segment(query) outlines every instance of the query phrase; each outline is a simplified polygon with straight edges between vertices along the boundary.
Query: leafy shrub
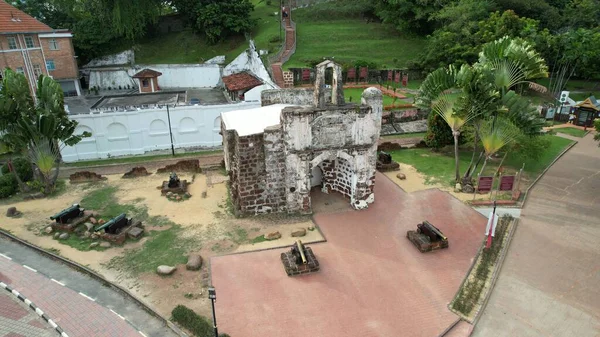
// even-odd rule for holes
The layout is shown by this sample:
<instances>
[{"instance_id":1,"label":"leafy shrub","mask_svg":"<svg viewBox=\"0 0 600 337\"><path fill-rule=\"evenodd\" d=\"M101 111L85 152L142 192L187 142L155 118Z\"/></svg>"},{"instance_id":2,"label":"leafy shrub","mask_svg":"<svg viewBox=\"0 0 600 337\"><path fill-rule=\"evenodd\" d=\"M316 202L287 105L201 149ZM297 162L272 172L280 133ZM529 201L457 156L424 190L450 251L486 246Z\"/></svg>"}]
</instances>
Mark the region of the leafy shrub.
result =
<instances>
[{"instance_id":1,"label":"leafy shrub","mask_svg":"<svg viewBox=\"0 0 600 337\"><path fill-rule=\"evenodd\" d=\"M439 149L447 145L454 144L454 140L451 129L443 119L436 113L432 111L429 115L428 120L428 129L424 139L428 147Z\"/></svg>"},{"instance_id":2,"label":"leafy shrub","mask_svg":"<svg viewBox=\"0 0 600 337\"><path fill-rule=\"evenodd\" d=\"M11 196L17 192L18 188L17 182L15 177L14 174L10 173L2 176L0 176L0 199L7 198Z\"/></svg>"},{"instance_id":3,"label":"leafy shrub","mask_svg":"<svg viewBox=\"0 0 600 337\"><path fill-rule=\"evenodd\" d=\"M172 317L174 321L182 326L186 329L193 333L197 337L214 337L212 323L206 318L197 314L192 310L183 305L178 305L173 309L172 313ZM225 334L219 334L219 337L229 337L229 335Z\"/></svg>"},{"instance_id":4,"label":"leafy shrub","mask_svg":"<svg viewBox=\"0 0 600 337\"><path fill-rule=\"evenodd\" d=\"M33 173L30 162L24 158L15 158L12 162L14 168L22 181L26 182L32 180L33 176ZM8 162L2 166L1 170L2 174L7 175L10 171L9 172Z\"/></svg>"}]
</instances>

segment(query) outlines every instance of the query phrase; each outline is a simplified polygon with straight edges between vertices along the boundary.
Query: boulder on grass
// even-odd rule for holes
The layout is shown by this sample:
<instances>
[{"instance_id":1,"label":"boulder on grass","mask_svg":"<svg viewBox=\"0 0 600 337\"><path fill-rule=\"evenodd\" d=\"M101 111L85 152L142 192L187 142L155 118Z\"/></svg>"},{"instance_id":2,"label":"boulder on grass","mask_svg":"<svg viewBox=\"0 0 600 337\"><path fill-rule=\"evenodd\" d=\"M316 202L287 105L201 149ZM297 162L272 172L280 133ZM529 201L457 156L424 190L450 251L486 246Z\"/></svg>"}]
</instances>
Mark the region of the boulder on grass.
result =
<instances>
[{"instance_id":1,"label":"boulder on grass","mask_svg":"<svg viewBox=\"0 0 600 337\"><path fill-rule=\"evenodd\" d=\"M100 243L100 247L105 248L109 248L111 247L111 243L109 242L103 241L105 242Z\"/></svg>"},{"instance_id":2,"label":"boulder on grass","mask_svg":"<svg viewBox=\"0 0 600 337\"><path fill-rule=\"evenodd\" d=\"M175 271L177 268L172 266L160 265L162 266L158 266L156 272L160 275L170 275L175 272Z\"/></svg>"},{"instance_id":3,"label":"boulder on grass","mask_svg":"<svg viewBox=\"0 0 600 337\"><path fill-rule=\"evenodd\" d=\"M188 261L186 265L186 269L189 270L198 270L202 267L202 263L203 261L201 256L196 254L192 255L191 254L188 258Z\"/></svg>"},{"instance_id":4,"label":"boulder on grass","mask_svg":"<svg viewBox=\"0 0 600 337\"><path fill-rule=\"evenodd\" d=\"M65 240L69 238L69 234L67 233L64 233L60 234L58 238L61 240Z\"/></svg>"}]
</instances>

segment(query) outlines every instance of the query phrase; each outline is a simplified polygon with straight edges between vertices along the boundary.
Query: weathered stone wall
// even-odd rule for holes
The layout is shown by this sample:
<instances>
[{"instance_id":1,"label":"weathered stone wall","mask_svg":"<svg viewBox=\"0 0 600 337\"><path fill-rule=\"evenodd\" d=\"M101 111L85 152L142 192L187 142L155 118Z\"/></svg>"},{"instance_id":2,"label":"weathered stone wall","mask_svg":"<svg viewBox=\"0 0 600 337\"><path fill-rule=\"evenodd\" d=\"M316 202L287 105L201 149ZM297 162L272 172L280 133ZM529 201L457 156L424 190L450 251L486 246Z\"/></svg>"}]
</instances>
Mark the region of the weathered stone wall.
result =
<instances>
[{"instance_id":1,"label":"weathered stone wall","mask_svg":"<svg viewBox=\"0 0 600 337\"><path fill-rule=\"evenodd\" d=\"M261 96L261 105L266 106L274 104L279 104L302 105L309 106L313 105L314 95L314 88L291 88L293 89L270 90L266 90L262 91ZM331 98L331 88L325 91L325 96Z\"/></svg>"},{"instance_id":2,"label":"weathered stone wall","mask_svg":"<svg viewBox=\"0 0 600 337\"><path fill-rule=\"evenodd\" d=\"M235 210L242 213L262 213L262 208L265 204L266 197L265 192L265 159L263 143L263 135L259 134L240 137L236 132L234 156L232 162L232 169L230 175L230 184L232 200Z\"/></svg>"},{"instance_id":3,"label":"weathered stone wall","mask_svg":"<svg viewBox=\"0 0 600 337\"><path fill-rule=\"evenodd\" d=\"M286 153L285 151L281 126L275 126L265 129L264 136L264 145L266 173L265 177L266 181L266 187L265 189L267 194L263 210L267 212L279 212L287 210L286 203L285 166L285 159Z\"/></svg>"},{"instance_id":4,"label":"weathered stone wall","mask_svg":"<svg viewBox=\"0 0 600 337\"><path fill-rule=\"evenodd\" d=\"M230 172L231 192L236 211L243 213L290 212L310 213L312 209L310 194L312 167L319 166L323 174L322 183L324 193L338 192L349 198L353 207L357 209L365 208L374 201L373 187L375 182L377 141L379 137L382 112L382 96L380 91L370 87L363 94L362 105L351 104L335 105L327 104L320 108L313 106L314 91L310 89L263 91L262 104L267 105L277 103L304 104L304 107L289 107L282 110L280 125L267 128L263 134L241 137L223 132L224 146L226 150L226 164Z\"/></svg>"}]
</instances>

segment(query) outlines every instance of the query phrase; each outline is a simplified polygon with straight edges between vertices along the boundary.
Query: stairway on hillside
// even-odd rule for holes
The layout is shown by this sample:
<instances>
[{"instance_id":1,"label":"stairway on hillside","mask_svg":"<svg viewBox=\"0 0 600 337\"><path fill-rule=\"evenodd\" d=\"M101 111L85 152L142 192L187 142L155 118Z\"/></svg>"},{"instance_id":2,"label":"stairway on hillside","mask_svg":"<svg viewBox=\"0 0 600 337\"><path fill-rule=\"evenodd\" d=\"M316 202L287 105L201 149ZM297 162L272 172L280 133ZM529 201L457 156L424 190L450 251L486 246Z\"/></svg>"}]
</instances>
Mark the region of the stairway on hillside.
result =
<instances>
[{"instance_id":1,"label":"stairway on hillside","mask_svg":"<svg viewBox=\"0 0 600 337\"><path fill-rule=\"evenodd\" d=\"M283 61L287 61L293 53L295 44L295 38L296 36L294 26L292 23L291 18L287 17L289 18L285 22L285 42L284 49L277 60L271 64L272 73L274 81L279 87L283 88L286 86L284 81L282 65L283 65Z\"/></svg>"}]
</instances>

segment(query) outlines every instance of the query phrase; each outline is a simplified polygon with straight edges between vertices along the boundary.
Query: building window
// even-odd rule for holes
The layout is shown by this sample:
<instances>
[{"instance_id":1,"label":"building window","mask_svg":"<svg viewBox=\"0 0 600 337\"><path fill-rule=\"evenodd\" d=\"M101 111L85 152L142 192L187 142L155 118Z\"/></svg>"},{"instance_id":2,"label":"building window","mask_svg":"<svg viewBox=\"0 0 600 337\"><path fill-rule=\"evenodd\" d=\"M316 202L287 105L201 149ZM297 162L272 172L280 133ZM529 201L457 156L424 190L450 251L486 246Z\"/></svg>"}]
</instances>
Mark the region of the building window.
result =
<instances>
[{"instance_id":1,"label":"building window","mask_svg":"<svg viewBox=\"0 0 600 337\"><path fill-rule=\"evenodd\" d=\"M52 50L59 50L59 45L57 40L55 39L50 39L49 42L49 49Z\"/></svg>"},{"instance_id":2,"label":"building window","mask_svg":"<svg viewBox=\"0 0 600 337\"><path fill-rule=\"evenodd\" d=\"M34 41L32 36L25 36L24 38L25 40L26 48L34 48L35 46Z\"/></svg>"},{"instance_id":3,"label":"building window","mask_svg":"<svg viewBox=\"0 0 600 337\"><path fill-rule=\"evenodd\" d=\"M16 73L23 74L24 74L24 71L23 67L17 67L16 69Z\"/></svg>"},{"instance_id":4,"label":"building window","mask_svg":"<svg viewBox=\"0 0 600 337\"><path fill-rule=\"evenodd\" d=\"M143 79L142 82L142 87L147 88L145 87L149 87L149 80L147 79Z\"/></svg>"},{"instance_id":5,"label":"building window","mask_svg":"<svg viewBox=\"0 0 600 337\"><path fill-rule=\"evenodd\" d=\"M46 63L46 67L48 71L52 71L55 70L55 65L54 60L47 60Z\"/></svg>"},{"instance_id":6,"label":"building window","mask_svg":"<svg viewBox=\"0 0 600 337\"><path fill-rule=\"evenodd\" d=\"M8 39L8 43L9 49L17 49L17 45L16 38L11 36L11 37L6 38Z\"/></svg>"},{"instance_id":7,"label":"building window","mask_svg":"<svg viewBox=\"0 0 600 337\"><path fill-rule=\"evenodd\" d=\"M34 75L37 80L42 73L42 70L40 65L39 64L35 64L34 66L33 64L34 74Z\"/></svg>"}]
</instances>

